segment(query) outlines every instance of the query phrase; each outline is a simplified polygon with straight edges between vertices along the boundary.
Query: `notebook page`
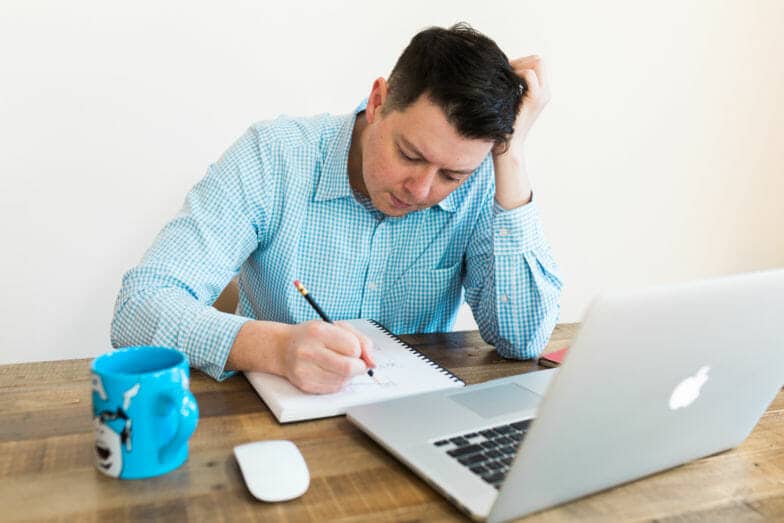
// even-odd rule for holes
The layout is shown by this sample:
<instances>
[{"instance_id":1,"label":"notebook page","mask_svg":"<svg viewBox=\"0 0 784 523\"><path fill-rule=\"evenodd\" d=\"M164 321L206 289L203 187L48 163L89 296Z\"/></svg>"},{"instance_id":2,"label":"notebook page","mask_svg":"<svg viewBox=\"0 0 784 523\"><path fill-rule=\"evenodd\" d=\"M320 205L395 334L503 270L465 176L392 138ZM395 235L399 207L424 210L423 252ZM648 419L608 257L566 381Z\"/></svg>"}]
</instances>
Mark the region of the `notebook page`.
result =
<instances>
[{"instance_id":1,"label":"notebook page","mask_svg":"<svg viewBox=\"0 0 784 523\"><path fill-rule=\"evenodd\" d=\"M442 369L399 343L373 324L365 320L350 320L353 326L372 340L375 348L374 357L377 366L374 370L374 378L364 374L353 378L337 393L318 395L304 393L280 377L263 373L246 373L248 378L276 415L281 422L337 415L344 413L347 407L374 402L417 393L462 386L462 382L451 376Z\"/></svg>"}]
</instances>

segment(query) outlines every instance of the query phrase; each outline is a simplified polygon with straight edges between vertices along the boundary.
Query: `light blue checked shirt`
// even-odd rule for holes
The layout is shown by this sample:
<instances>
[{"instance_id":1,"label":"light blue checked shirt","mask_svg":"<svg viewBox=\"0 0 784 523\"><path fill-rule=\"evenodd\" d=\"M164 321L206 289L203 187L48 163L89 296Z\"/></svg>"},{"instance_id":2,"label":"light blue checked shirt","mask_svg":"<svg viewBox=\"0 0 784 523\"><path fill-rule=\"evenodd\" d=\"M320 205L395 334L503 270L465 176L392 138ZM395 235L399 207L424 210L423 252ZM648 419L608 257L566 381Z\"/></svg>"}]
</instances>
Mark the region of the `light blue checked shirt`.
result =
<instances>
[{"instance_id":1,"label":"light blue checked shirt","mask_svg":"<svg viewBox=\"0 0 784 523\"><path fill-rule=\"evenodd\" d=\"M147 344L177 347L189 356L191 364L219 380L232 374L223 370L238 330L249 318L294 323L318 318L291 282L300 278L331 319L373 318L395 333L450 331L463 298L470 304L482 337L506 358L536 358L546 343L558 317L561 282L543 232L535 202L507 212L494 202L493 156L488 155L476 172L438 205L397 218L387 217L374 209L366 198L357 198L349 186L347 162L355 115L364 109L364 102L352 114L279 119L255 124L210 167L205 177L191 190L180 213L163 228L139 265L126 272L116 301L111 340L114 347ZM235 275L239 275L240 300L237 315L222 313L210 306Z\"/></svg>"}]
</instances>

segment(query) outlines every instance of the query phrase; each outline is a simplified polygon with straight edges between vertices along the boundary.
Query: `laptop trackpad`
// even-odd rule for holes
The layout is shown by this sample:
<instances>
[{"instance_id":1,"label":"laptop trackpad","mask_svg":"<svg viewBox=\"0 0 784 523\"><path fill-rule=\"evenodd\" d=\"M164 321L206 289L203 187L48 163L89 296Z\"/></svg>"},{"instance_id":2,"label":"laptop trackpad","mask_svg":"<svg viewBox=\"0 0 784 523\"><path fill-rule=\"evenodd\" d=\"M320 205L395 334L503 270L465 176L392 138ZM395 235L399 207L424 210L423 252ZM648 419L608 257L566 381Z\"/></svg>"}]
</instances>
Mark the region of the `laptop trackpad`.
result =
<instances>
[{"instance_id":1,"label":"laptop trackpad","mask_svg":"<svg viewBox=\"0 0 784 523\"><path fill-rule=\"evenodd\" d=\"M542 398L538 395L523 387L513 383L509 383L481 389L453 394L448 397L484 418L490 418L518 411L534 408L538 405Z\"/></svg>"}]
</instances>

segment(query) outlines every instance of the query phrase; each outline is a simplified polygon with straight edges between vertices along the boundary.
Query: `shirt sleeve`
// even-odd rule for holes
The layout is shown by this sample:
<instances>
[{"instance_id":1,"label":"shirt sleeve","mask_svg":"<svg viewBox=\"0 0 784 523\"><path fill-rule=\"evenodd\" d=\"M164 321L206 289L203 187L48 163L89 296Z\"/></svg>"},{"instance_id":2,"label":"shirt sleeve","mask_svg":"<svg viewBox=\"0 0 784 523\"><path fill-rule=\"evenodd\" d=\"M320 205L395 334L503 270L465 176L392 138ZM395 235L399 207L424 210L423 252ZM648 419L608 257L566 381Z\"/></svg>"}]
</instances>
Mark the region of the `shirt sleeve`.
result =
<instances>
[{"instance_id":1,"label":"shirt sleeve","mask_svg":"<svg viewBox=\"0 0 784 523\"><path fill-rule=\"evenodd\" d=\"M559 316L559 301L562 285L557 266L545 238L536 203L532 201L526 205L506 211L494 201L494 190L479 215L466 252L466 276L464 281L466 300L471 307L483 340L496 346L496 351L505 358L526 359L537 357L546 345Z\"/></svg>"},{"instance_id":2,"label":"shirt sleeve","mask_svg":"<svg viewBox=\"0 0 784 523\"><path fill-rule=\"evenodd\" d=\"M256 133L251 129L228 150L217 163L210 166L206 175L189 193L181 210L161 231L139 264L124 275L115 306L111 329L111 342L114 347L138 345L159 345L177 348L188 356L191 365L220 380L232 375L223 369L239 329L249 319L217 311L211 305L248 257L258 246L266 221L263 206L249 198L248 187L260 173L262 161Z\"/></svg>"}]
</instances>

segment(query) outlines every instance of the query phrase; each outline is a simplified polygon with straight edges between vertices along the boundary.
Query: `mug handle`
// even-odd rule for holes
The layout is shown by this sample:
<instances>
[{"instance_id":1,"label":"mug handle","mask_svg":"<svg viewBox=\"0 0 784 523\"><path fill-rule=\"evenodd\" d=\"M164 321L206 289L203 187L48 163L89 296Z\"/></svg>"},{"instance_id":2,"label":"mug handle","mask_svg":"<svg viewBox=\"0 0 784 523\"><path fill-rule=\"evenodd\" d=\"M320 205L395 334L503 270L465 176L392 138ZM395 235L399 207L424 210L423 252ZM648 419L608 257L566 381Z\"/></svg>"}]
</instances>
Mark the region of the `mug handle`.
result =
<instances>
[{"instance_id":1,"label":"mug handle","mask_svg":"<svg viewBox=\"0 0 784 523\"><path fill-rule=\"evenodd\" d=\"M173 438L160 449L159 454L159 462L164 463L174 458L177 452L181 447L190 437L195 430L198 422L199 410L195 398L191 392L187 390L182 390L179 398L166 395L167 399L172 400L175 405L179 405L179 421L177 430Z\"/></svg>"}]
</instances>

